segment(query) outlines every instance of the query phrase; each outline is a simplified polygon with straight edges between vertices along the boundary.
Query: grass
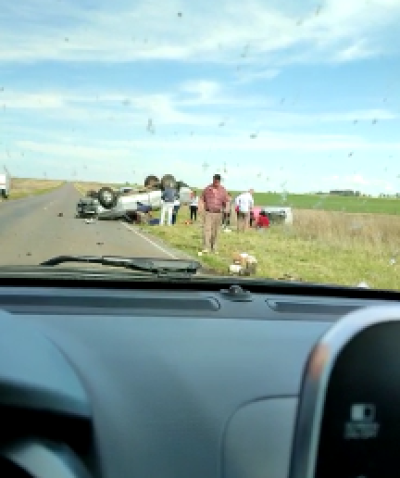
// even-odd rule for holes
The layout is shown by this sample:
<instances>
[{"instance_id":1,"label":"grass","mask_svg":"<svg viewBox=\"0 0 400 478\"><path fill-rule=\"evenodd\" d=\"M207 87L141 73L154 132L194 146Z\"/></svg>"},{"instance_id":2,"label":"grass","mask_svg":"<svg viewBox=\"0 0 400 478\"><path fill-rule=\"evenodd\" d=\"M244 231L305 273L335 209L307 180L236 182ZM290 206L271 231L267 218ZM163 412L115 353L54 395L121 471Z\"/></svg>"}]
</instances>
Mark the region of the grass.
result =
<instances>
[{"instance_id":1,"label":"grass","mask_svg":"<svg viewBox=\"0 0 400 478\"><path fill-rule=\"evenodd\" d=\"M364 280L370 287L384 289L400 289L400 268L397 262L400 258L400 218L389 215L357 214L295 209L293 226L277 225L262 233L253 230L239 234L233 226L231 233L221 232L219 247L220 255L201 256L203 264L224 275L228 274L228 269L234 252L246 252L256 257L258 261L257 276L279 279L284 278L292 278L307 281L354 286ZM177 225L170 227L145 226L146 230L173 246L198 259L197 253L201 246L202 224L185 225L184 221L188 218L188 211L185 206L180 209Z\"/></svg>"},{"instance_id":2,"label":"grass","mask_svg":"<svg viewBox=\"0 0 400 478\"><path fill-rule=\"evenodd\" d=\"M9 199L17 199L25 197L43 194L51 191L61 186L65 182L61 180L29 179L31 178L12 178L11 183L11 189Z\"/></svg>"},{"instance_id":3,"label":"grass","mask_svg":"<svg viewBox=\"0 0 400 478\"><path fill-rule=\"evenodd\" d=\"M297 209L307 209L356 213L368 213L383 214L400 215L400 199L390 198L362 197L351 197L328 195L330 194L322 195L304 194L300 195L292 194L255 193L254 197L256 204L260 205L279 206L288 206Z\"/></svg>"},{"instance_id":4,"label":"grass","mask_svg":"<svg viewBox=\"0 0 400 478\"><path fill-rule=\"evenodd\" d=\"M294 211L294 226L273 226L263 234L251 230L244 234L238 234L234 228L232 233L221 233L219 250L220 255L201 256L203 264L221 274L226 275L234 253L246 252L258 258L257 276L279 279L292 278L306 281L354 286L364 281L373 288L388 289L400 289L400 269L397 261L400 257L400 200L396 199L361 197L347 197L323 195L285 195L269 193L255 193L255 203L261 205L281 205L291 206ZM172 246L198 259L197 253L201 246L201 224L187 225L183 222L189 217L188 207L182 207L179 213L177 226L171 227L143 226L150 232ZM96 190L105 185L100 183L75 183L76 188L83 194L90 189Z\"/></svg>"}]
</instances>

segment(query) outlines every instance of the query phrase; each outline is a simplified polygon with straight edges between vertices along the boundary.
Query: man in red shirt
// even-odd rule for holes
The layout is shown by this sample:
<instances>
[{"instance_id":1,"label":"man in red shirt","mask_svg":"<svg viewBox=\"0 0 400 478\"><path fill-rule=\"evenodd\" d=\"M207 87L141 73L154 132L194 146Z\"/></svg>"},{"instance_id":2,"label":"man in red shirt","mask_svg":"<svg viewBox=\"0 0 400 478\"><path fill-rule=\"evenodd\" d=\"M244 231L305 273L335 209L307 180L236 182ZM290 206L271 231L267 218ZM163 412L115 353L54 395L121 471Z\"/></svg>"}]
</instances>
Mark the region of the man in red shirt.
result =
<instances>
[{"instance_id":1,"label":"man in red shirt","mask_svg":"<svg viewBox=\"0 0 400 478\"><path fill-rule=\"evenodd\" d=\"M204 213L203 238L203 253L206 253L210 251L217 253L217 242L218 236L221 226L223 210L224 211L229 200L228 194L225 188L221 184L221 177L218 173L213 176L213 182L204 189L200 197L199 206L199 211Z\"/></svg>"}]
</instances>

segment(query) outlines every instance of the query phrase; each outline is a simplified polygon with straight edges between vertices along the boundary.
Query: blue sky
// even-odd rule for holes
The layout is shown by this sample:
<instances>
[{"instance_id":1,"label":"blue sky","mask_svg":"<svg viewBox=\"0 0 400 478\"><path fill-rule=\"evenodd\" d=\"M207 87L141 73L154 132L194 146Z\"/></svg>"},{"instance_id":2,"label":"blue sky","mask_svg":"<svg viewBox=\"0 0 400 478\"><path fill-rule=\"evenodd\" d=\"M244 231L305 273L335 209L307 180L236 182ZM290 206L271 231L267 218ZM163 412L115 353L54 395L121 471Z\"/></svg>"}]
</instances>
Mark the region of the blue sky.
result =
<instances>
[{"instance_id":1,"label":"blue sky","mask_svg":"<svg viewBox=\"0 0 400 478\"><path fill-rule=\"evenodd\" d=\"M136 1L28 0L24 2L5 2L0 14L0 160L14 175L118 182L131 181L142 182L146 175L171 173L195 186L206 185L214 172L222 172L227 188L286 191L308 191L351 188L371 193L400 192L400 2L396 0L330 0L318 2L293 0L280 1L250 0L243 3L236 0Z\"/></svg>"}]
</instances>

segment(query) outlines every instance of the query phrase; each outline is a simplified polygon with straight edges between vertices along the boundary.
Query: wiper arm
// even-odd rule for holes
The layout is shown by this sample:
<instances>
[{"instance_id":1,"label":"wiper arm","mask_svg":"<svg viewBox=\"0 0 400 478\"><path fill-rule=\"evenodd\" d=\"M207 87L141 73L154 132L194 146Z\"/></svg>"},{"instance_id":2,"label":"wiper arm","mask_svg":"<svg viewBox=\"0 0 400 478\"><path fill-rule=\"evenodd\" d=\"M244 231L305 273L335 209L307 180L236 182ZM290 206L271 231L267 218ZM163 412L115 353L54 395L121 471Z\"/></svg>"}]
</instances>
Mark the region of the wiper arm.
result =
<instances>
[{"instance_id":1,"label":"wiper arm","mask_svg":"<svg viewBox=\"0 0 400 478\"><path fill-rule=\"evenodd\" d=\"M149 272L159 276L175 276L176 274L193 275L202 267L199 262L190 260L170 259L146 258L135 258L115 256L98 256L64 255L51 258L41 263L40 266L55 266L64 263L71 262L97 264L114 267L121 267L134 270Z\"/></svg>"}]
</instances>

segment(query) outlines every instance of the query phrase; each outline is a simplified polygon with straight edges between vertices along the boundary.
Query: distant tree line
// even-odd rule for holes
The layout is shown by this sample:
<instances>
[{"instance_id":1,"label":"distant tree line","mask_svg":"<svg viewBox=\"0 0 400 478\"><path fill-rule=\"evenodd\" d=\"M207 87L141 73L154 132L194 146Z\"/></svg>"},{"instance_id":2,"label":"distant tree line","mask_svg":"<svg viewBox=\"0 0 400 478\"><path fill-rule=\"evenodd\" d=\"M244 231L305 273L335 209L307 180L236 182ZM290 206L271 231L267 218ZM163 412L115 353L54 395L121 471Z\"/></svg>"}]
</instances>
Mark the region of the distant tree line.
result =
<instances>
[{"instance_id":1,"label":"distant tree line","mask_svg":"<svg viewBox=\"0 0 400 478\"><path fill-rule=\"evenodd\" d=\"M390 194L383 193L379 194L379 197L382 198L393 198L391 199L395 198L400 199L400 193Z\"/></svg>"},{"instance_id":2,"label":"distant tree line","mask_svg":"<svg viewBox=\"0 0 400 478\"><path fill-rule=\"evenodd\" d=\"M319 191L315 194L320 195L326 195L328 194L334 196L360 197L372 197L372 195L370 194L366 194L359 191L351 190L332 190L327 193L328 192ZM395 198L400 199L400 193L389 194L385 193L380 193L378 196L381 198Z\"/></svg>"}]
</instances>

